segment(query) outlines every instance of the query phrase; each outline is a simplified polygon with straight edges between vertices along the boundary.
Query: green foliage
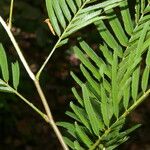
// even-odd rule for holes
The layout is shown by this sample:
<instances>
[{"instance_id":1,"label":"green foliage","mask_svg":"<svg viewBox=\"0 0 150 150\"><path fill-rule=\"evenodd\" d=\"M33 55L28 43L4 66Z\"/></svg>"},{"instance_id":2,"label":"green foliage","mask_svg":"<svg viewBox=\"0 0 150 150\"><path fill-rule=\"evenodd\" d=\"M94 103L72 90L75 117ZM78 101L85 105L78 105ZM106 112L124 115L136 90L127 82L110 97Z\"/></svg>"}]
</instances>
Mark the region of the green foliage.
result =
<instances>
[{"instance_id":1,"label":"green foliage","mask_svg":"<svg viewBox=\"0 0 150 150\"><path fill-rule=\"evenodd\" d=\"M88 6L89 2L91 4L95 2L95 0L74 0L76 1L70 0L57 0L59 1L51 0L46 0L46 4L50 22L54 31L59 37L59 39L57 47L62 46L62 45L67 43L68 41L68 36L80 29L92 23L105 17L100 14L103 12L103 9L108 9L112 8L117 5L118 5L121 0L111 0L101 3L96 3L98 4Z\"/></svg>"},{"instance_id":2,"label":"green foliage","mask_svg":"<svg viewBox=\"0 0 150 150\"><path fill-rule=\"evenodd\" d=\"M65 138L70 148L78 150L81 149L88 149L92 150L97 149L102 149L113 150L128 139L128 134L136 129L141 125L136 125L124 131L122 127L124 126L127 115L141 103L146 96L150 93L149 87L148 89L150 72L150 36L149 38L150 23L149 19L150 15L150 8L149 1L137 1L135 8L136 14L134 20L131 16L130 12L134 10L129 10L128 2L125 0L117 4L117 7L120 7L120 12L111 8L109 9L104 9L107 19L104 20L100 19L94 22L100 36L103 40L103 44L99 46L99 51L95 52L84 40L80 41L79 46L74 46L73 48L77 57L81 62L80 69L86 81L84 82L79 79L73 72L71 74L73 78L82 90L82 95L78 94L77 90L73 87L73 93L78 103L74 104L71 101L71 107L74 114L72 118L75 119L75 123L71 123L72 128L64 126L64 122L59 123L58 125L66 129L69 134L69 136ZM73 127L73 137L70 133ZM103 56L98 55L102 51Z\"/></svg>"},{"instance_id":3,"label":"green foliage","mask_svg":"<svg viewBox=\"0 0 150 150\"><path fill-rule=\"evenodd\" d=\"M15 89L15 90L8 84L9 78L9 73L8 62L6 54L4 49L1 43L0 44L0 66L1 70L0 68L2 74L2 78L0 78L0 91L3 92L7 92L14 93L14 91L18 89L17 88L19 84L20 73L19 66L18 62L17 62L13 64L12 65L12 73L13 81L13 85Z\"/></svg>"},{"instance_id":4,"label":"green foliage","mask_svg":"<svg viewBox=\"0 0 150 150\"><path fill-rule=\"evenodd\" d=\"M25 68L28 74L33 81L46 111L46 114L43 113L36 107L21 95L17 91L20 75L19 66L18 62L11 64L13 89L9 84L10 82L10 73L8 65L9 64L2 44L0 44L0 68L2 76L0 80L0 91L14 93L20 97L25 102L40 115L42 116L45 121L50 123L54 130L64 149L68 149L64 142L60 133L56 126L46 99L39 83L39 77L45 66L53 53L55 49L67 43L70 35L93 22L102 40L96 53L85 41L80 38L79 45L74 46L73 48L77 58L81 61L80 68L82 74L85 80L83 81L78 78L75 73L71 72L72 77L80 87L81 95L75 87L71 88L73 93L78 102L70 102L70 106L73 112L69 111L65 113L74 120L74 123L60 122L57 125L61 126L67 130L64 139L70 148L78 150L87 149L91 150L98 149L103 149L112 150L116 148L121 144L128 140L129 134L141 125L136 125L128 129L123 129L127 115L131 113L145 98L150 92L149 86L150 63L150 38L149 34L150 28L150 7L149 0L136 0L135 9L135 17L132 19L129 8L127 0L109 0L102 2L95 0L45 0L49 18L49 27L54 34L57 34L58 40L56 44L36 75L32 72L10 30L0 16L0 21L7 32Z\"/></svg>"}]
</instances>

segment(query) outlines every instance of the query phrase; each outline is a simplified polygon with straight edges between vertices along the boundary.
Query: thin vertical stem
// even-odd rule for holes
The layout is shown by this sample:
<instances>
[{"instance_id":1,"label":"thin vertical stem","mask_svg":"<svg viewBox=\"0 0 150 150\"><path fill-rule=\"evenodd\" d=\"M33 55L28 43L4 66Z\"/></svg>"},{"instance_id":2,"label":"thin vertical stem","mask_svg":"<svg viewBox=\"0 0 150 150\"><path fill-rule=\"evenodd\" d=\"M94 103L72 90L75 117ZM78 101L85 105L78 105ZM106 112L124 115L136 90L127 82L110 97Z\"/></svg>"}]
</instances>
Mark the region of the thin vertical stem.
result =
<instances>
[{"instance_id":1,"label":"thin vertical stem","mask_svg":"<svg viewBox=\"0 0 150 150\"><path fill-rule=\"evenodd\" d=\"M31 70L27 62L22 53L20 48L15 39L12 33L9 28L4 21L0 15L0 22L6 31L16 50L22 63L24 66L29 76L33 81L35 85L42 102L46 112L48 119L49 124L50 124L54 131L64 150L69 150L63 139L63 138L58 128L57 127L52 115L50 108L43 92L41 87L39 83L39 81L35 76L33 72Z\"/></svg>"},{"instance_id":2,"label":"thin vertical stem","mask_svg":"<svg viewBox=\"0 0 150 150\"><path fill-rule=\"evenodd\" d=\"M11 0L10 8L9 19L8 27L11 29L12 27L12 17L14 4L14 0Z\"/></svg>"},{"instance_id":3,"label":"thin vertical stem","mask_svg":"<svg viewBox=\"0 0 150 150\"><path fill-rule=\"evenodd\" d=\"M46 99L44 94L42 90L38 80L35 80L34 82L38 92L41 99L47 115L49 119L49 123L53 129L59 140L64 150L69 150L63 139L63 138L57 126L56 125L55 121L54 120L49 106Z\"/></svg>"}]
</instances>

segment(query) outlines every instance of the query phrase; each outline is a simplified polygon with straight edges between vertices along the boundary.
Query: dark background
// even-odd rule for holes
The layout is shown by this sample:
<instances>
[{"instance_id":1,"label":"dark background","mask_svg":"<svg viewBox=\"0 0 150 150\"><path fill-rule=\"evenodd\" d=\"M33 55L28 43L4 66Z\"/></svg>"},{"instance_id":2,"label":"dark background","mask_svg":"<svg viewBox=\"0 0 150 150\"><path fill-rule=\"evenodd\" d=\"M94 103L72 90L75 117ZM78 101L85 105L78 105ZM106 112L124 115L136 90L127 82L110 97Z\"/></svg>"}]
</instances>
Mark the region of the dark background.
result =
<instances>
[{"instance_id":1,"label":"dark background","mask_svg":"<svg viewBox=\"0 0 150 150\"><path fill-rule=\"evenodd\" d=\"M50 127L29 107L13 95L0 93L0 150L46 150L61 149L58 141ZM81 36L95 49L100 40L97 32L93 25L88 27L78 32L71 36L69 43L56 51L43 72L41 78L41 83L56 121L69 119L64 115L69 106L69 102L74 99L70 89L75 84L70 75L71 70L79 74L78 64L80 64L69 47L76 44L76 37ZM15 0L13 19L13 32L23 52L34 73L37 71L57 40L57 38L52 35L44 21L47 17L46 9L43 0ZM127 122L128 127L128 122L143 123L142 127L134 132L129 140L125 144L121 145L119 149L124 150L150 150L150 102L147 100L131 114ZM21 81L19 87L19 92L29 99L37 106L44 111L41 103L35 88L20 62L21 70ZM0 25L0 40L6 48L7 54L9 57L9 61L13 61L18 58L18 57L9 39ZM7 21L9 14L9 10L10 0L0 0L0 15Z\"/></svg>"}]
</instances>

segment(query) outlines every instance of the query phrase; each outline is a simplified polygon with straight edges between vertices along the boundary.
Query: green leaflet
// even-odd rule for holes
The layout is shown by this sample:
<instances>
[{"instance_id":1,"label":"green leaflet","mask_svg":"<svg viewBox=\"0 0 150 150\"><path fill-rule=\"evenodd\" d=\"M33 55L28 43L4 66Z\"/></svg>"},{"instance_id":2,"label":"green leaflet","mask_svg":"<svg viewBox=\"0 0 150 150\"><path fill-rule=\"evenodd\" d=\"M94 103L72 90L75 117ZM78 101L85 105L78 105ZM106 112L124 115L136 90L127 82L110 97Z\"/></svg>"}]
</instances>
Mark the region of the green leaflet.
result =
<instances>
[{"instance_id":1,"label":"green leaflet","mask_svg":"<svg viewBox=\"0 0 150 150\"><path fill-rule=\"evenodd\" d=\"M50 21L54 29L58 36L62 35L61 34L61 31L58 23L57 18L54 12L54 10L52 6L53 4L53 0L46 0L46 5L48 13L49 19L50 17Z\"/></svg>"},{"instance_id":2,"label":"green leaflet","mask_svg":"<svg viewBox=\"0 0 150 150\"><path fill-rule=\"evenodd\" d=\"M101 44L100 49L102 52L104 56L108 63L112 64L113 56L112 58L112 53L111 53L109 49L108 51L108 48L106 44L105 43L103 47Z\"/></svg>"},{"instance_id":3,"label":"green leaflet","mask_svg":"<svg viewBox=\"0 0 150 150\"><path fill-rule=\"evenodd\" d=\"M136 12L135 15L135 19L136 25L139 21L140 17L140 0L136 0L135 11Z\"/></svg>"},{"instance_id":4,"label":"green leaflet","mask_svg":"<svg viewBox=\"0 0 150 150\"><path fill-rule=\"evenodd\" d=\"M90 139L82 129L76 122L75 125L75 126L77 134L83 143L89 148L93 143Z\"/></svg>"},{"instance_id":5,"label":"green leaflet","mask_svg":"<svg viewBox=\"0 0 150 150\"><path fill-rule=\"evenodd\" d=\"M78 141L74 141L74 146L76 150L84 150L81 146Z\"/></svg>"},{"instance_id":6,"label":"green leaflet","mask_svg":"<svg viewBox=\"0 0 150 150\"><path fill-rule=\"evenodd\" d=\"M91 77L89 73L83 65L81 63L80 68L85 78L87 79L88 83L90 83L90 84L97 94L100 96L100 87L98 83Z\"/></svg>"},{"instance_id":7,"label":"green leaflet","mask_svg":"<svg viewBox=\"0 0 150 150\"><path fill-rule=\"evenodd\" d=\"M130 86L128 86L125 90L124 88L123 99L123 104L125 109L127 110L129 104L130 96Z\"/></svg>"},{"instance_id":8,"label":"green leaflet","mask_svg":"<svg viewBox=\"0 0 150 150\"><path fill-rule=\"evenodd\" d=\"M56 125L64 128L67 130L68 130L68 131L70 134L71 135L74 137L76 137L76 133L74 132L76 132L75 125L70 123L64 122L57 122Z\"/></svg>"},{"instance_id":9,"label":"green leaflet","mask_svg":"<svg viewBox=\"0 0 150 150\"><path fill-rule=\"evenodd\" d=\"M93 65L89 60L87 57L86 59L86 57L83 53L79 48L75 46L74 49L74 51L77 56L84 65L92 72L93 76L95 76L95 78L99 80L101 77L98 71L97 72L97 68L94 66Z\"/></svg>"},{"instance_id":10,"label":"green leaflet","mask_svg":"<svg viewBox=\"0 0 150 150\"><path fill-rule=\"evenodd\" d=\"M139 83L140 71L140 67L137 67L135 71L133 72L132 79L132 97L134 101L135 103L138 95Z\"/></svg>"},{"instance_id":11,"label":"green leaflet","mask_svg":"<svg viewBox=\"0 0 150 150\"><path fill-rule=\"evenodd\" d=\"M137 58L141 56L142 50L141 52L143 44L147 34L149 27L150 22L146 22L140 36L140 38L138 42L137 48L136 55Z\"/></svg>"},{"instance_id":12,"label":"green leaflet","mask_svg":"<svg viewBox=\"0 0 150 150\"><path fill-rule=\"evenodd\" d=\"M141 84L142 88L142 91L145 92L148 86L149 75L150 73L150 69L147 65L146 68L144 70L142 77L142 86Z\"/></svg>"},{"instance_id":13,"label":"green leaflet","mask_svg":"<svg viewBox=\"0 0 150 150\"><path fill-rule=\"evenodd\" d=\"M150 67L150 47L149 47L146 58L146 65Z\"/></svg>"},{"instance_id":14,"label":"green leaflet","mask_svg":"<svg viewBox=\"0 0 150 150\"><path fill-rule=\"evenodd\" d=\"M130 15L127 1L123 1L122 3L121 1L121 7L120 5L121 9L121 12L124 25L126 31L130 36L132 34L133 30L133 25L132 20Z\"/></svg>"},{"instance_id":15,"label":"green leaflet","mask_svg":"<svg viewBox=\"0 0 150 150\"><path fill-rule=\"evenodd\" d=\"M19 64L18 62L14 62L16 63L12 63L12 71L13 83L14 89L15 87L16 91L19 84L20 73Z\"/></svg>"},{"instance_id":16,"label":"green leaflet","mask_svg":"<svg viewBox=\"0 0 150 150\"><path fill-rule=\"evenodd\" d=\"M89 46L88 44L87 46L87 43L83 41L81 42L80 43L81 48L85 51L88 56L90 56L90 57L96 64L99 68L104 64L104 61L92 50Z\"/></svg>"},{"instance_id":17,"label":"green leaflet","mask_svg":"<svg viewBox=\"0 0 150 150\"><path fill-rule=\"evenodd\" d=\"M90 56L90 57L95 63L99 68L99 71L100 73L102 77L104 73L105 74L110 78L111 74L110 76L110 72L105 63L91 48L86 44L87 43L83 41L81 42L80 43L81 48L85 51L88 56Z\"/></svg>"},{"instance_id":18,"label":"green leaflet","mask_svg":"<svg viewBox=\"0 0 150 150\"><path fill-rule=\"evenodd\" d=\"M130 13L127 1L122 0L107 6L102 11L106 11L105 16L106 20L99 20L94 23L98 29L100 36L99 56L85 41L80 42L78 47L74 47L75 54L81 62L80 69L84 77L83 81L73 74L73 77L82 89L83 99L74 87L73 92L80 106L72 104L73 113L69 112L66 113L78 122L75 126L78 131L76 134L77 137L73 137L74 144L73 147L78 150L82 149L101 149L105 148L109 150L115 149L129 138L128 134L140 126L136 126L123 132L122 130L127 115L140 103L136 104L137 98L140 102L140 99L147 90L148 86L150 69L150 33L149 18L150 18L147 7L139 1L136 5L136 10L137 14L136 18L137 24L133 20ZM67 36L80 28L80 21L84 27L85 20L90 21L96 19L98 19L97 14L101 14L100 4L97 3L92 6L88 5L80 11L78 16L73 21L74 24L69 27L66 33ZM80 6L77 1L82 5L83 1L80 0L75 0L77 10ZM121 9L111 9L112 6L117 6ZM85 12L91 11L96 10L87 14ZM106 1L105 5L111 1ZM141 84L141 88L139 88L139 84ZM93 15L95 18L92 20ZM87 141L90 143L87 145ZM139 91L142 89L143 92ZM88 141L90 138L91 142ZM142 10L143 16L141 13ZM83 18L87 16L87 18ZM142 60L146 58L146 60ZM141 74L143 70L143 74Z\"/></svg>"},{"instance_id":19,"label":"green leaflet","mask_svg":"<svg viewBox=\"0 0 150 150\"><path fill-rule=\"evenodd\" d=\"M144 10L146 6L145 0L141 0L141 13L144 13Z\"/></svg>"},{"instance_id":20,"label":"green leaflet","mask_svg":"<svg viewBox=\"0 0 150 150\"><path fill-rule=\"evenodd\" d=\"M117 78L118 63L118 58L115 50L114 52L112 66L112 84L111 82L112 86L112 98L114 113L116 118L118 118L119 112L119 106L117 96L118 98L117 94L118 96L118 85L117 80L116 76Z\"/></svg>"},{"instance_id":21,"label":"green leaflet","mask_svg":"<svg viewBox=\"0 0 150 150\"><path fill-rule=\"evenodd\" d=\"M77 115L69 111L65 111L67 112L65 114L77 121L80 122L81 122L80 119L76 116Z\"/></svg>"},{"instance_id":22,"label":"green leaflet","mask_svg":"<svg viewBox=\"0 0 150 150\"><path fill-rule=\"evenodd\" d=\"M63 13L59 4L59 1L52 1L53 8L54 10L58 20L61 25L64 29L66 28L66 24L65 19L63 15Z\"/></svg>"},{"instance_id":23,"label":"green leaflet","mask_svg":"<svg viewBox=\"0 0 150 150\"><path fill-rule=\"evenodd\" d=\"M81 121L86 127L86 128L90 130L88 131L91 131L91 129L90 125L88 121L86 112L82 109L75 105L74 105L71 101L70 106L73 110L74 112Z\"/></svg>"},{"instance_id":24,"label":"green leaflet","mask_svg":"<svg viewBox=\"0 0 150 150\"><path fill-rule=\"evenodd\" d=\"M69 7L74 14L76 13L77 9L73 1L69 0L66 0L67 3Z\"/></svg>"},{"instance_id":25,"label":"green leaflet","mask_svg":"<svg viewBox=\"0 0 150 150\"><path fill-rule=\"evenodd\" d=\"M109 24L110 24L113 31L114 31L115 35L119 41L123 46L127 46L128 39L119 21L115 13L111 8L108 12L107 10L107 14L110 15L111 19L109 19Z\"/></svg>"},{"instance_id":26,"label":"green leaflet","mask_svg":"<svg viewBox=\"0 0 150 150\"><path fill-rule=\"evenodd\" d=\"M65 142L70 148L74 149L74 144L69 138L65 137L64 137L63 138Z\"/></svg>"},{"instance_id":27,"label":"green leaflet","mask_svg":"<svg viewBox=\"0 0 150 150\"><path fill-rule=\"evenodd\" d=\"M82 107L83 105L83 101L79 95L75 88L72 88L72 91L75 97L81 105Z\"/></svg>"},{"instance_id":28,"label":"green leaflet","mask_svg":"<svg viewBox=\"0 0 150 150\"><path fill-rule=\"evenodd\" d=\"M0 44L0 66L2 73L3 78L7 83L9 79L9 75L8 64L7 57L4 49L1 43Z\"/></svg>"},{"instance_id":29,"label":"green leaflet","mask_svg":"<svg viewBox=\"0 0 150 150\"><path fill-rule=\"evenodd\" d=\"M14 92L10 87L0 86L0 92L13 93Z\"/></svg>"},{"instance_id":30,"label":"green leaflet","mask_svg":"<svg viewBox=\"0 0 150 150\"><path fill-rule=\"evenodd\" d=\"M75 0L78 7L80 7L82 3L82 0Z\"/></svg>"},{"instance_id":31,"label":"green leaflet","mask_svg":"<svg viewBox=\"0 0 150 150\"><path fill-rule=\"evenodd\" d=\"M72 72L70 73L72 77L80 87L82 86L83 82Z\"/></svg>"},{"instance_id":32,"label":"green leaflet","mask_svg":"<svg viewBox=\"0 0 150 150\"><path fill-rule=\"evenodd\" d=\"M64 14L66 19L69 21L70 21L72 17L68 7L65 1L63 0L59 0L60 6Z\"/></svg>"},{"instance_id":33,"label":"green leaflet","mask_svg":"<svg viewBox=\"0 0 150 150\"><path fill-rule=\"evenodd\" d=\"M89 120L92 127L93 131L95 134L95 135L99 136L100 131L104 129L104 126L101 120L99 119L98 118L97 114L96 114L92 105L91 102L89 95L89 92L85 85L83 83L82 88L83 96L85 108L86 112L88 115Z\"/></svg>"},{"instance_id":34,"label":"green leaflet","mask_svg":"<svg viewBox=\"0 0 150 150\"><path fill-rule=\"evenodd\" d=\"M103 87L102 85L101 88L101 110L104 122L107 127L109 127L110 120L111 118L109 116L109 108L108 99L104 88Z\"/></svg>"}]
</instances>

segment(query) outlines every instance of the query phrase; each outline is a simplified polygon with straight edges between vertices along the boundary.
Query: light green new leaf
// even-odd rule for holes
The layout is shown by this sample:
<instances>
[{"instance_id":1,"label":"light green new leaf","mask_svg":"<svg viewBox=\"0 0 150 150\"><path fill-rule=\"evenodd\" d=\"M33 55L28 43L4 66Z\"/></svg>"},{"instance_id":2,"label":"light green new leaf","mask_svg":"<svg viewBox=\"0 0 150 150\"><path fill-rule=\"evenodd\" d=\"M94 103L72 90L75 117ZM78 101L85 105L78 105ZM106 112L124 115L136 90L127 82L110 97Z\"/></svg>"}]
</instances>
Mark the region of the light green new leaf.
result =
<instances>
[{"instance_id":1,"label":"light green new leaf","mask_svg":"<svg viewBox=\"0 0 150 150\"><path fill-rule=\"evenodd\" d=\"M82 87L83 96L85 108L88 115L89 120L93 130L96 135L99 136L100 131L104 129L104 125L102 121L103 120L100 120L95 112L93 107L91 103L90 97L89 96L89 92L86 86L83 84Z\"/></svg>"},{"instance_id":2,"label":"light green new leaf","mask_svg":"<svg viewBox=\"0 0 150 150\"><path fill-rule=\"evenodd\" d=\"M111 118L109 116L109 108L108 99L106 93L106 92L103 86L101 86L101 110L104 122L107 127L109 127L110 120Z\"/></svg>"},{"instance_id":3,"label":"light green new leaf","mask_svg":"<svg viewBox=\"0 0 150 150\"><path fill-rule=\"evenodd\" d=\"M77 116L77 115L72 112L68 111L67 110L65 114L70 117L77 121L82 123L78 117Z\"/></svg>"},{"instance_id":4,"label":"light green new leaf","mask_svg":"<svg viewBox=\"0 0 150 150\"><path fill-rule=\"evenodd\" d=\"M76 123L75 124L77 134L83 143L89 148L93 143L90 139L86 134L82 128Z\"/></svg>"},{"instance_id":5,"label":"light green new leaf","mask_svg":"<svg viewBox=\"0 0 150 150\"><path fill-rule=\"evenodd\" d=\"M129 104L130 96L130 86L128 86L128 87L124 89L123 98L123 104L125 109L127 110Z\"/></svg>"},{"instance_id":6,"label":"light green new leaf","mask_svg":"<svg viewBox=\"0 0 150 150\"><path fill-rule=\"evenodd\" d=\"M70 148L74 149L74 144L69 138L65 137L64 137L63 138L65 142Z\"/></svg>"},{"instance_id":7,"label":"light green new leaf","mask_svg":"<svg viewBox=\"0 0 150 150\"><path fill-rule=\"evenodd\" d=\"M121 11L122 17L124 24L126 32L130 35L132 34L133 30L133 25L131 17L128 6L128 2L127 1L123 1L123 3L122 1L120 7L121 5Z\"/></svg>"},{"instance_id":8,"label":"light green new leaf","mask_svg":"<svg viewBox=\"0 0 150 150\"><path fill-rule=\"evenodd\" d=\"M141 56L142 51L142 47L144 42L149 28L150 22L146 22L144 25L144 27L141 33L138 43L137 47L136 56L137 58Z\"/></svg>"},{"instance_id":9,"label":"light green new leaf","mask_svg":"<svg viewBox=\"0 0 150 150\"><path fill-rule=\"evenodd\" d=\"M148 82L150 73L150 69L147 65L146 68L144 70L142 77L142 91L145 92L148 86Z\"/></svg>"},{"instance_id":10,"label":"light green new leaf","mask_svg":"<svg viewBox=\"0 0 150 150\"><path fill-rule=\"evenodd\" d=\"M50 20L51 23L55 31L58 35L59 37L61 34L61 30L58 23L57 18L55 14L54 10L52 6L53 6L53 0L46 0L46 6Z\"/></svg>"},{"instance_id":11,"label":"light green new leaf","mask_svg":"<svg viewBox=\"0 0 150 150\"><path fill-rule=\"evenodd\" d=\"M133 72L132 79L132 89L131 87L132 91L132 97L134 101L135 102L137 98L138 94L139 84L140 70L140 67L136 68L137 69Z\"/></svg>"},{"instance_id":12,"label":"light green new leaf","mask_svg":"<svg viewBox=\"0 0 150 150\"><path fill-rule=\"evenodd\" d=\"M12 71L13 83L14 89L15 87L16 91L19 84L20 73L19 64L18 62L14 62L16 63L12 63Z\"/></svg>"},{"instance_id":13,"label":"light green new leaf","mask_svg":"<svg viewBox=\"0 0 150 150\"><path fill-rule=\"evenodd\" d=\"M119 106L117 96L118 98L118 85L117 78L118 64L118 59L116 51L114 51L113 59L112 66L112 84L111 82L112 86L112 99L113 105L114 113L116 117L117 118L118 118L119 112Z\"/></svg>"},{"instance_id":14,"label":"light green new leaf","mask_svg":"<svg viewBox=\"0 0 150 150\"><path fill-rule=\"evenodd\" d=\"M150 45L149 47L146 58L146 65L150 67Z\"/></svg>"},{"instance_id":15,"label":"light green new leaf","mask_svg":"<svg viewBox=\"0 0 150 150\"><path fill-rule=\"evenodd\" d=\"M1 43L0 44L0 65L3 77L3 78L7 83L9 79L9 75L8 64L7 57L4 49Z\"/></svg>"},{"instance_id":16,"label":"light green new leaf","mask_svg":"<svg viewBox=\"0 0 150 150\"><path fill-rule=\"evenodd\" d=\"M9 87L4 86L0 86L0 92L13 93L15 92Z\"/></svg>"},{"instance_id":17,"label":"light green new leaf","mask_svg":"<svg viewBox=\"0 0 150 150\"><path fill-rule=\"evenodd\" d=\"M80 68L84 76L88 82L99 96L100 96L100 86L99 85L91 76L84 66L83 66L81 63Z\"/></svg>"},{"instance_id":18,"label":"light green new leaf","mask_svg":"<svg viewBox=\"0 0 150 150\"><path fill-rule=\"evenodd\" d=\"M82 86L83 82L72 72L70 73L72 77L81 88Z\"/></svg>"},{"instance_id":19,"label":"light green new leaf","mask_svg":"<svg viewBox=\"0 0 150 150\"><path fill-rule=\"evenodd\" d=\"M81 97L79 95L76 89L74 88L72 88L72 91L75 97L81 105L82 107L83 105L83 101Z\"/></svg>"},{"instance_id":20,"label":"light green new leaf","mask_svg":"<svg viewBox=\"0 0 150 150\"><path fill-rule=\"evenodd\" d=\"M91 128L89 122L87 118L87 115L85 111L83 110L85 109L82 109L71 102L70 105L70 106L74 112L81 121L86 127L88 129L89 129L90 132L91 130Z\"/></svg>"},{"instance_id":21,"label":"light green new leaf","mask_svg":"<svg viewBox=\"0 0 150 150\"><path fill-rule=\"evenodd\" d=\"M57 122L56 125L64 128L68 131L69 134L76 138L76 134L75 131L76 133L75 126L76 125L66 122Z\"/></svg>"},{"instance_id":22,"label":"light green new leaf","mask_svg":"<svg viewBox=\"0 0 150 150\"><path fill-rule=\"evenodd\" d=\"M111 9L106 12L109 16L110 14L111 19L109 19L109 24L110 24L113 31L114 31L115 35L119 41L123 46L127 46L128 39L127 36L124 31L121 24L118 19L118 18L115 13L112 9Z\"/></svg>"},{"instance_id":23,"label":"light green new leaf","mask_svg":"<svg viewBox=\"0 0 150 150\"><path fill-rule=\"evenodd\" d=\"M84 150L81 146L78 141L74 141L74 144L75 150Z\"/></svg>"},{"instance_id":24,"label":"light green new leaf","mask_svg":"<svg viewBox=\"0 0 150 150\"><path fill-rule=\"evenodd\" d=\"M74 51L77 56L84 65L92 72L93 76L95 76L96 79L100 80L101 77L98 71L97 72L97 68L90 62L88 58L86 58L86 57L82 51L76 46L74 47Z\"/></svg>"}]
</instances>

